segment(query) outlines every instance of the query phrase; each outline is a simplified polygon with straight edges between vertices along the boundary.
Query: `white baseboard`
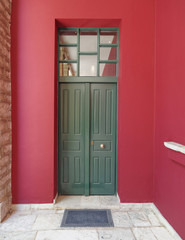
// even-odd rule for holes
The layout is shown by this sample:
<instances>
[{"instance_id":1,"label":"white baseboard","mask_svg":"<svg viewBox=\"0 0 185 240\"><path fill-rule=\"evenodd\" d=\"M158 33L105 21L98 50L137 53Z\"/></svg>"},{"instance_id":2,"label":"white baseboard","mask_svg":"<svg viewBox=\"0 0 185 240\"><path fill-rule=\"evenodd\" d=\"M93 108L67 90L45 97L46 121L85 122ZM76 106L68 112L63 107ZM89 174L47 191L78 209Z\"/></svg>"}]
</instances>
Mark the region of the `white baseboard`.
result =
<instances>
[{"instance_id":1,"label":"white baseboard","mask_svg":"<svg viewBox=\"0 0 185 240\"><path fill-rule=\"evenodd\" d=\"M120 203L120 198L117 192L117 195L116 195Z\"/></svg>"},{"instance_id":2,"label":"white baseboard","mask_svg":"<svg viewBox=\"0 0 185 240\"><path fill-rule=\"evenodd\" d=\"M53 201L54 206L55 205L57 201L58 195L58 193L56 193L56 195Z\"/></svg>"},{"instance_id":3,"label":"white baseboard","mask_svg":"<svg viewBox=\"0 0 185 240\"><path fill-rule=\"evenodd\" d=\"M32 210L47 209L53 209L53 205L55 205L58 197L58 192L53 200L53 203L39 204L12 204L11 210L12 209L13 211L17 210L19 211Z\"/></svg>"},{"instance_id":4,"label":"white baseboard","mask_svg":"<svg viewBox=\"0 0 185 240\"><path fill-rule=\"evenodd\" d=\"M36 210L49 209L53 209L53 203L48 203L50 204L12 204L12 210L15 211L15 210L18 211L32 210Z\"/></svg>"},{"instance_id":5,"label":"white baseboard","mask_svg":"<svg viewBox=\"0 0 185 240\"><path fill-rule=\"evenodd\" d=\"M174 238L176 240L182 240L182 239L174 229L168 222L164 217L159 210L155 205L153 202L151 206L153 210L159 219L160 221L166 228L171 234Z\"/></svg>"}]
</instances>

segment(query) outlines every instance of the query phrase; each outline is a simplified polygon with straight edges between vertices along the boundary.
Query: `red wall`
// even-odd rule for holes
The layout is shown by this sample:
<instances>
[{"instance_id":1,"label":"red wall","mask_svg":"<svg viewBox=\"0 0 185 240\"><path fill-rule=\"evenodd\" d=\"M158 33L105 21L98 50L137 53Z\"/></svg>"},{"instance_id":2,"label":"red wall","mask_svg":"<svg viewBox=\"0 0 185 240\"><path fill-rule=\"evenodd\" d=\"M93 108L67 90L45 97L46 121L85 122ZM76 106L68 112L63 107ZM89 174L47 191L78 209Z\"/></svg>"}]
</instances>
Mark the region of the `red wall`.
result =
<instances>
[{"instance_id":1,"label":"red wall","mask_svg":"<svg viewBox=\"0 0 185 240\"><path fill-rule=\"evenodd\" d=\"M185 155L168 150L164 146L163 141L172 141L183 144L185 145L185 0L156 0L156 95L156 105L155 148L155 202L157 206L172 225L180 234L183 239L185 239L185 159ZM179 164L177 161L180 161L184 164Z\"/></svg>"},{"instance_id":2,"label":"red wall","mask_svg":"<svg viewBox=\"0 0 185 240\"><path fill-rule=\"evenodd\" d=\"M93 27L120 26L120 54L119 75L118 124L118 191L121 201L132 202L145 202L153 200L153 156L154 94L153 90L154 78L154 0L115 0L114 5L112 1L102 0L95 0L91 3L85 0L73 0L69 1L53 0L34 0L30 1L20 0L13 1L12 24L11 32L12 36L12 102L13 141L12 180L13 203L43 203L52 202L56 192L56 125L57 121L56 106L56 74L55 33L56 18L65 25L85 27L89 26ZM63 19L75 19L71 22ZM109 22L102 19L110 19ZM77 19L87 19L78 21Z\"/></svg>"}]
</instances>

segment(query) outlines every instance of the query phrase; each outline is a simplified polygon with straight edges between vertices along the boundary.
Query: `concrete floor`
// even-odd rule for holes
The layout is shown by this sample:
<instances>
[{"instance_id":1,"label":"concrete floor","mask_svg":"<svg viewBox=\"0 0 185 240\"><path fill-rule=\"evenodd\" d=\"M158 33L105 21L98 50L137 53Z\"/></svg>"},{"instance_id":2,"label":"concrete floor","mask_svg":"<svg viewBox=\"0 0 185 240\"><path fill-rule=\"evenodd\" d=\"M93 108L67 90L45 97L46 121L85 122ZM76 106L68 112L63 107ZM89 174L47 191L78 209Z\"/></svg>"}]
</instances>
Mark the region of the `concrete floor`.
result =
<instances>
[{"instance_id":1,"label":"concrete floor","mask_svg":"<svg viewBox=\"0 0 185 240\"><path fill-rule=\"evenodd\" d=\"M88 197L82 196L68 196L64 197L60 196L57 200L57 204L39 204L13 205L13 211L0 225L0 240L83 240L99 240L103 239L116 240L173 240L171 239L179 240L181 239L162 216L152 203L144 204L120 203L116 196L92 196ZM94 208L111 209L113 219L114 223L114 227L110 228L60 228L64 210L68 208L78 209L85 208Z\"/></svg>"}]
</instances>

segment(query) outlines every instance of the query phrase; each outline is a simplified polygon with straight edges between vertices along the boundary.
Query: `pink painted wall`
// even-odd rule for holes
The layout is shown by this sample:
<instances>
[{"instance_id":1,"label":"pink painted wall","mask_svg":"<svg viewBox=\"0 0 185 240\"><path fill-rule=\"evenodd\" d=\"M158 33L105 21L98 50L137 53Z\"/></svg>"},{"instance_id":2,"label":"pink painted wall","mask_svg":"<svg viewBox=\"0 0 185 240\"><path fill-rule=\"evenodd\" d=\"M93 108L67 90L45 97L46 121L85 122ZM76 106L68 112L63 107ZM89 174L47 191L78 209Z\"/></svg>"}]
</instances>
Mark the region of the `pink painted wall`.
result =
<instances>
[{"instance_id":1,"label":"pink painted wall","mask_svg":"<svg viewBox=\"0 0 185 240\"><path fill-rule=\"evenodd\" d=\"M154 0L115 0L113 6L112 1L100 0L95 0L91 3L84 0L63 1L59 0L34 0L30 1L20 0L14 0L12 18L12 101L13 143L12 180L13 203L47 203L52 201L56 193L56 125L57 121L56 106L56 72L55 35L56 19L65 25L87 27L98 27L115 26L120 27L120 44L119 85L119 95L118 106L119 110L118 125L118 192L122 202L145 202L153 200L153 156L154 94L153 90L154 82ZM74 19L74 21L65 20L63 19ZM106 22L102 19L111 19Z\"/></svg>"},{"instance_id":2,"label":"pink painted wall","mask_svg":"<svg viewBox=\"0 0 185 240\"><path fill-rule=\"evenodd\" d=\"M155 115L156 121L155 132L155 187L155 202L157 206L162 213L172 225L176 229L183 239L185 239L185 159L185 155L168 150L164 146L163 141L174 141L185 145L185 0L156 0L156 92L155 96L156 100L156 108Z\"/></svg>"}]
</instances>

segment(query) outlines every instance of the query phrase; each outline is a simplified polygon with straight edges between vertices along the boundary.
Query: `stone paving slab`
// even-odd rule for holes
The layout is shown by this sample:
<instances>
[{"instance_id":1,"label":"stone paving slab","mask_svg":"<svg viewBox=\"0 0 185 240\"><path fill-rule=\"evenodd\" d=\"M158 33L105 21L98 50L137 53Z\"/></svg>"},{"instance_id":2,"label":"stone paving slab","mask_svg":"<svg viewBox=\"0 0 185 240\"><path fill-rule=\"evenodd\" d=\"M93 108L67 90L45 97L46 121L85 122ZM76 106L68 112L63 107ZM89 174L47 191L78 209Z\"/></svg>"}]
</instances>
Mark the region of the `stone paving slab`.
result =
<instances>
[{"instance_id":1,"label":"stone paving slab","mask_svg":"<svg viewBox=\"0 0 185 240\"><path fill-rule=\"evenodd\" d=\"M35 240L84 240L98 240L98 235L97 231L93 230L85 230L81 231L75 230L58 230L52 231L54 230L50 230L48 231L39 231L37 235Z\"/></svg>"},{"instance_id":2,"label":"stone paving slab","mask_svg":"<svg viewBox=\"0 0 185 240\"><path fill-rule=\"evenodd\" d=\"M25 205L18 207L19 211L13 211L0 225L0 240L84 240L128 240L183 240L174 232L169 232L164 220L162 216L151 204L133 204L128 203L120 204L118 199L113 196L94 196L90 197L78 196L68 196L66 197L59 197L56 205L52 206L47 204L43 205L39 208L39 204L27 206ZM111 209L113 219L115 227L107 228L60 228L61 223L65 208L87 209L106 208Z\"/></svg>"},{"instance_id":3,"label":"stone paving slab","mask_svg":"<svg viewBox=\"0 0 185 240\"><path fill-rule=\"evenodd\" d=\"M29 231L25 232L0 232L0 240L35 240L37 232L35 231Z\"/></svg>"},{"instance_id":4,"label":"stone paving slab","mask_svg":"<svg viewBox=\"0 0 185 240\"><path fill-rule=\"evenodd\" d=\"M100 240L106 239L109 240L135 240L135 238L131 230L132 229L115 229L113 230L100 230L98 231L99 239Z\"/></svg>"}]
</instances>

